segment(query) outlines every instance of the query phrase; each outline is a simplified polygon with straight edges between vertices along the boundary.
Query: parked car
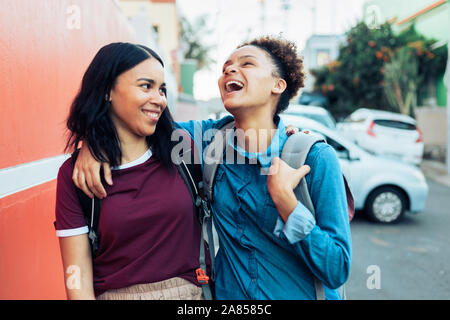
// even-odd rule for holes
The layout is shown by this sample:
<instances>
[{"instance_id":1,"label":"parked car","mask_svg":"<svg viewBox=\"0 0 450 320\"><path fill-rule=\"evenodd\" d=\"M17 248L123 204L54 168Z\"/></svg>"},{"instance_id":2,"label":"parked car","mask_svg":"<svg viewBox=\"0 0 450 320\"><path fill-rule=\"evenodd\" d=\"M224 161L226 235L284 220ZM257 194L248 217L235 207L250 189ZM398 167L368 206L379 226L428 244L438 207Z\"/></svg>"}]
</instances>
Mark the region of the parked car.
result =
<instances>
[{"instance_id":1,"label":"parked car","mask_svg":"<svg viewBox=\"0 0 450 320\"><path fill-rule=\"evenodd\" d=\"M352 113L344 122L338 124L337 129L344 136L352 140L360 146L372 153L382 155L418 165L422 161L424 145L421 131L417 128L415 120L409 116L385 111L373 110L362 108Z\"/></svg>"},{"instance_id":2,"label":"parked car","mask_svg":"<svg viewBox=\"0 0 450 320\"><path fill-rule=\"evenodd\" d=\"M300 115L311 119L319 122L325 126L331 129L336 130L336 122L332 115L324 108L318 106L302 105L295 105L291 104L285 112L284 110L284 114Z\"/></svg>"},{"instance_id":3,"label":"parked car","mask_svg":"<svg viewBox=\"0 0 450 320\"><path fill-rule=\"evenodd\" d=\"M326 108L329 108L330 104L328 98L322 94L318 92L311 92L303 91L298 100L298 103L302 105L311 105L318 106Z\"/></svg>"},{"instance_id":4,"label":"parked car","mask_svg":"<svg viewBox=\"0 0 450 320\"><path fill-rule=\"evenodd\" d=\"M406 211L417 213L423 211L428 193L428 187L424 175L417 166L383 157L373 155L361 148L351 141L343 137L336 131L331 130L315 121L304 117L286 114L281 116L286 125L291 124L302 130L309 130L313 133L322 135L335 150L339 159L343 173L347 179L354 198L356 210L364 210L373 221L384 223L392 223L400 221Z\"/></svg>"}]
</instances>

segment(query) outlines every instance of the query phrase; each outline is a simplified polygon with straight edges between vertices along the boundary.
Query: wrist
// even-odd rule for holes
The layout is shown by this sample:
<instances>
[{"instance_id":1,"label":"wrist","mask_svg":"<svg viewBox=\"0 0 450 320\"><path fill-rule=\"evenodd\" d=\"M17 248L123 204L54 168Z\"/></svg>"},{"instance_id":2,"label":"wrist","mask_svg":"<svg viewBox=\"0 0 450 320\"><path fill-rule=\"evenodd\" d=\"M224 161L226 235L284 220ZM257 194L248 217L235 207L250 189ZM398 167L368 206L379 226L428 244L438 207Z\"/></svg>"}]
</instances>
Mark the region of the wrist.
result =
<instances>
[{"instance_id":1,"label":"wrist","mask_svg":"<svg viewBox=\"0 0 450 320\"><path fill-rule=\"evenodd\" d=\"M284 222L286 222L290 215L296 207L298 202L295 194L292 189L285 188L276 192L271 193L271 196L274 203L278 210L280 215Z\"/></svg>"},{"instance_id":2,"label":"wrist","mask_svg":"<svg viewBox=\"0 0 450 320\"><path fill-rule=\"evenodd\" d=\"M287 199L291 198L294 194L293 190L289 190L288 188L282 188L284 189L279 189L271 193L274 203L286 201L286 199Z\"/></svg>"}]
</instances>

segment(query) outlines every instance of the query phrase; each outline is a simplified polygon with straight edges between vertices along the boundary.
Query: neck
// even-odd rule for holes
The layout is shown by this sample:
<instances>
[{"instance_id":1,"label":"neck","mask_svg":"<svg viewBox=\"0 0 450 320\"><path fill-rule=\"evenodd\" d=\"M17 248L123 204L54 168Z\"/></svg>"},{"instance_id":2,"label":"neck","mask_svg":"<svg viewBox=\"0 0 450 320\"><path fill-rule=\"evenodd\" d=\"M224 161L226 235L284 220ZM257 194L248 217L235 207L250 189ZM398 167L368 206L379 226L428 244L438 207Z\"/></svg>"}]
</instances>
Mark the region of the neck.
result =
<instances>
[{"instance_id":1,"label":"neck","mask_svg":"<svg viewBox=\"0 0 450 320\"><path fill-rule=\"evenodd\" d=\"M120 140L122 153L121 164L123 165L127 163L131 162L141 157L149 148L145 137L141 137L125 135L119 135Z\"/></svg>"},{"instance_id":2,"label":"neck","mask_svg":"<svg viewBox=\"0 0 450 320\"><path fill-rule=\"evenodd\" d=\"M270 145L277 128L273 120L273 115L271 109L267 108L259 108L258 110L254 110L241 114L235 116L235 121L236 129L239 129L243 131L245 139L238 139L238 145L243 148L248 152L264 152Z\"/></svg>"}]
</instances>

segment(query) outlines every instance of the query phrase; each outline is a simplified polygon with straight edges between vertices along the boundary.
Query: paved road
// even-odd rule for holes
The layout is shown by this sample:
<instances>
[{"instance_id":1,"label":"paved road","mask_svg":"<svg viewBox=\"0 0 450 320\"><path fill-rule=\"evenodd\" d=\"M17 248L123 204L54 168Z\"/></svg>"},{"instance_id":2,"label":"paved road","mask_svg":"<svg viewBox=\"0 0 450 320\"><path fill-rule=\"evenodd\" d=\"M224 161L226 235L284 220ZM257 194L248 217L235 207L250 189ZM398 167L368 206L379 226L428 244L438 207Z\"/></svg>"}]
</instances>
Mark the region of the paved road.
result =
<instances>
[{"instance_id":1,"label":"paved road","mask_svg":"<svg viewBox=\"0 0 450 320\"><path fill-rule=\"evenodd\" d=\"M372 300L387 299L450 299L450 187L445 186L428 180L430 190L425 211L417 215L408 213L400 223L393 225L382 225L371 223L361 215L355 217L351 224L352 234L353 256L350 278L346 285L347 299L368 299Z\"/></svg>"}]
</instances>

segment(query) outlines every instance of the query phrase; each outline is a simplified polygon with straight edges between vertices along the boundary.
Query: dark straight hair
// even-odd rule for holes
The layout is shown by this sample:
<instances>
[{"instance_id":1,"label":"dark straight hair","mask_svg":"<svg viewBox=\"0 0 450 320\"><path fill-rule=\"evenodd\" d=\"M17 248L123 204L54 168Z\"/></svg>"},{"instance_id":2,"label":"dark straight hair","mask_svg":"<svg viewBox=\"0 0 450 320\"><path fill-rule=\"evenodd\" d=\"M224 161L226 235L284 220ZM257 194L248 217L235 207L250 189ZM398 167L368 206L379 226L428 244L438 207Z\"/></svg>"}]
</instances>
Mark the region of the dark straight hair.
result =
<instances>
[{"instance_id":1,"label":"dark straight hair","mask_svg":"<svg viewBox=\"0 0 450 320\"><path fill-rule=\"evenodd\" d=\"M119 137L117 131L109 113L110 109L109 94L115 83L118 76L147 59L157 59L164 68L163 62L159 55L149 48L142 45L118 42L109 44L100 49L87 69L82 80L81 87L72 104L67 122L67 128L71 131L64 151L75 150L78 146L80 141L86 141L93 156L97 161L108 162L113 167L120 165L122 156ZM167 106L159 118L153 135L146 137L147 143L151 149L153 156L157 157L166 167L172 168L171 154L173 143L170 138L174 129L173 119Z\"/></svg>"}]
</instances>

